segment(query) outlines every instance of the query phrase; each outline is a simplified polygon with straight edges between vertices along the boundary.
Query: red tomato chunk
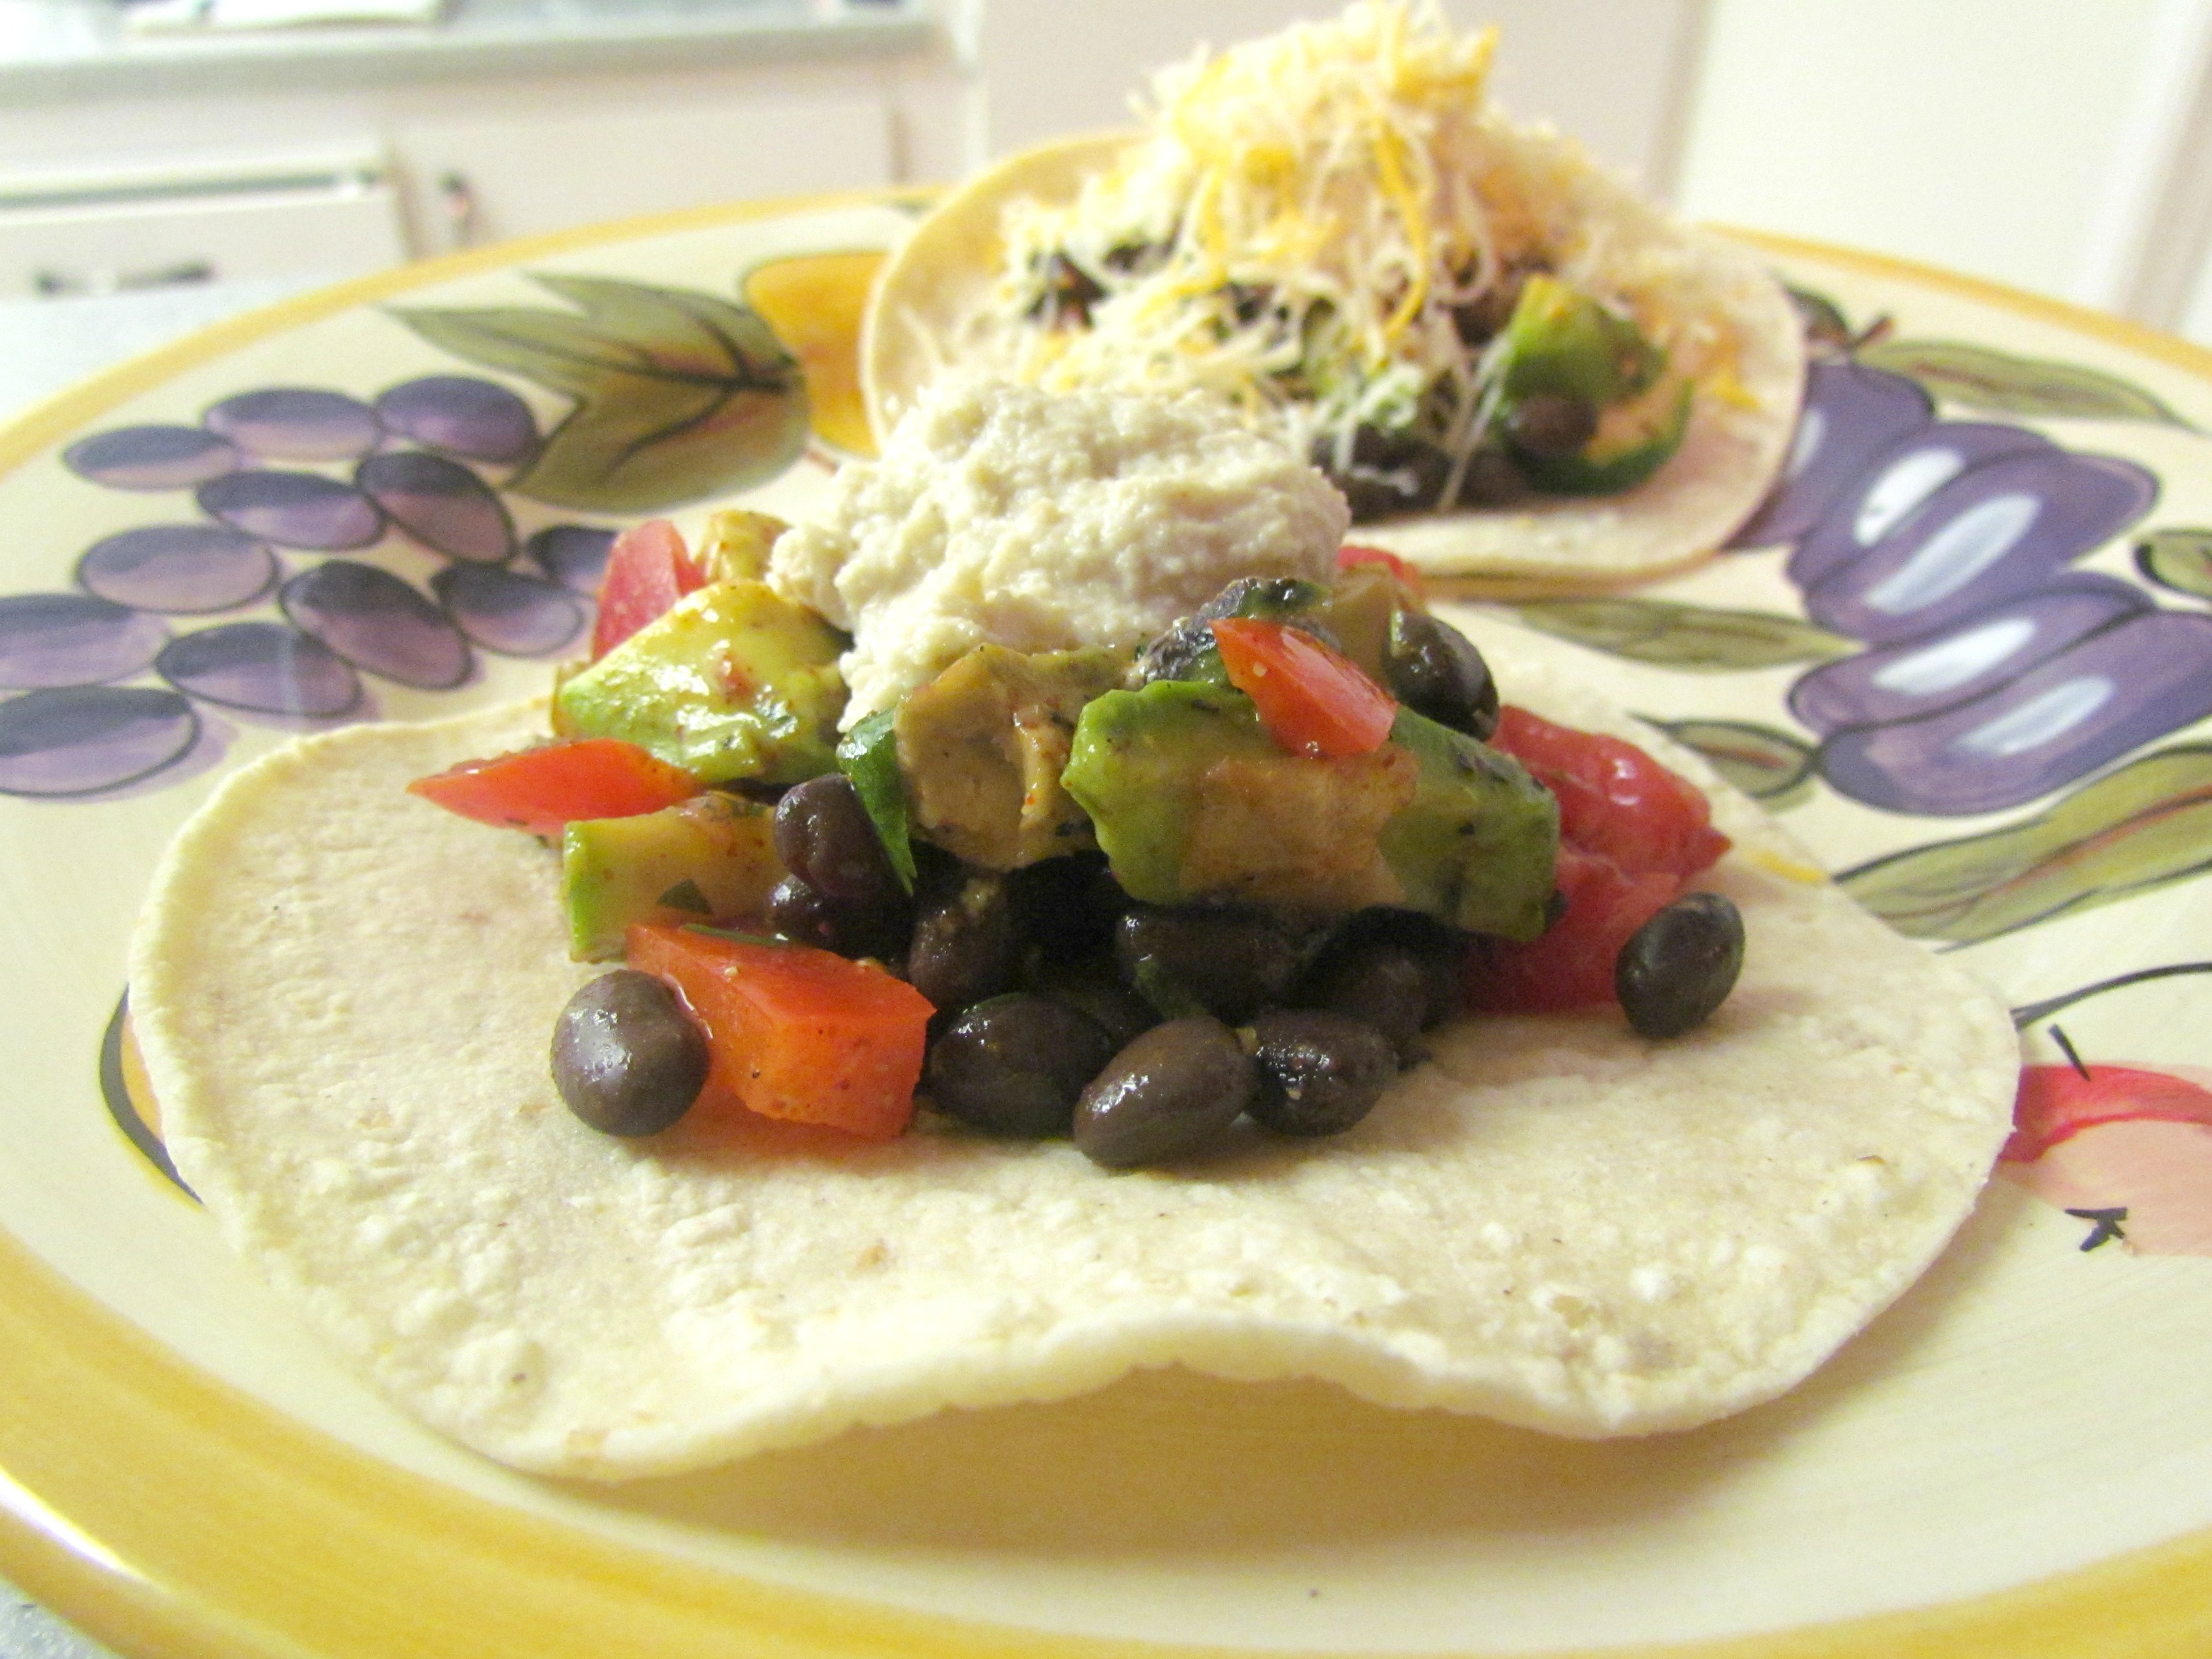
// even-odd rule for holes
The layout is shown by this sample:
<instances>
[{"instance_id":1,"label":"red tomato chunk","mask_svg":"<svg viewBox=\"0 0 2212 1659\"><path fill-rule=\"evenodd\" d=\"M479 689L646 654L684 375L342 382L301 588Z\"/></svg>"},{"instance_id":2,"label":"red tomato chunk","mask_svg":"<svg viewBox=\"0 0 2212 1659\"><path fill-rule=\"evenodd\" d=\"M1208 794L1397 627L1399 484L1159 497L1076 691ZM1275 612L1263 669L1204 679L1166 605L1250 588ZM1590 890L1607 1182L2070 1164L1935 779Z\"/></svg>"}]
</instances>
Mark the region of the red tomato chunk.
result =
<instances>
[{"instance_id":1,"label":"red tomato chunk","mask_svg":"<svg viewBox=\"0 0 2212 1659\"><path fill-rule=\"evenodd\" d=\"M1250 697L1270 734L1286 749L1308 757L1332 758L1373 752L1389 738L1398 708L1389 693L1340 653L1311 635L1281 623L1261 619L1228 618L1210 624L1231 684Z\"/></svg>"},{"instance_id":2,"label":"red tomato chunk","mask_svg":"<svg viewBox=\"0 0 2212 1659\"><path fill-rule=\"evenodd\" d=\"M592 650L595 660L671 608L678 599L705 585L705 573L694 562L679 531L669 521L653 519L621 532L612 545L600 585Z\"/></svg>"},{"instance_id":3,"label":"red tomato chunk","mask_svg":"<svg viewBox=\"0 0 2212 1659\"><path fill-rule=\"evenodd\" d=\"M1729 848L1728 839L1711 827L1709 805L1699 790L1625 740L1565 727L1511 706L1504 708L1492 744L1521 761L1560 801L1562 832L1556 879L1565 909L1544 935L1527 945L1489 941L1470 955L1469 1000L1477 1008L1503 1012L1550 1012L1614 1002L1614 961L1627 939Z\"/></svg>"},{"instance_id":4,"label":"red tomato chunk","mask_svg":"<svg viewBox=\"0 0 2212 1659\"><path fill-rule=\"evenodd\" d=\"M891 1139L903 1131L912 1118L933 1006L920 993L879 966L803 945L751 944L676 927L641 923L628 932L628 965L672 983L707 1032L712 1058L706 1096L720 1095L764 1117L833 1127L867 1139Z\"/></svg>"},{"instance_id":5,"label":"red tomato chunk","mask_svg":"<svg viewBox=\"0 0 2212 1659\"><path fill-rule=\"evenodd\" d=\"M1728 848L1729 840L1711 827L1709 805L1700 791L1625 740L1553 724L1516 707L1504 707L1492 744L1516 758L1559 799L1562 840L1585 852L1605 857L1626 872L1667 872L1686 878L1711 866Z\"/></svg>"},{"instance_id":6,"label":"red tomato chunk","mask_svg":"<svg viewBox=\"0 0 2212 1659\"><path fill-rule=\"evenodd\" d=\"M661 810L696 795L702 786L685 771L661 761L637 745L611 738L554 743L489 759L473 761L408 784L409 792L477 822L520 829L543 836L557 836L571 821L636 816Z\"/></svg>"}]
</instances>

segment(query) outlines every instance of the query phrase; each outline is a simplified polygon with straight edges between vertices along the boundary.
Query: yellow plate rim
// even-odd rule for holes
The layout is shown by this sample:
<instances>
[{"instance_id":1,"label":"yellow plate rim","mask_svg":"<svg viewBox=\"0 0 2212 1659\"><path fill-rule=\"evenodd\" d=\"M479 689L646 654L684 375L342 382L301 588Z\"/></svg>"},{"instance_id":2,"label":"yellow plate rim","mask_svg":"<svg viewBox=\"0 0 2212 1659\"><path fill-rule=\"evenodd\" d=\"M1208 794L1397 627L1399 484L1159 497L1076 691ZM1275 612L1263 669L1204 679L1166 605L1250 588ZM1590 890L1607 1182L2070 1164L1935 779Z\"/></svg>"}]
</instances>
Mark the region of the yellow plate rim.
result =
<instances>
[{"instance_id":1,"label":"yellow plate rim","mask_svg":"<svg viewBox=\"0 0 2212 1659\"><path fill-rule=\"evenodd\" d=\"M193 1367L0 1231L0 1566L16 1584L119 1652L175 1659L380 1659L433 1652L577 1659L620 1653L784 1659L1198 1659L1229 1650L1058 1635L963 1621L761 1582L603 1540L399 1469L294 1420ZM1894 1659L2198 1658L2212 1643L2212 1528L2003 1592L1907 1611L1742 1638L1603 1649L1607 1659L1823 1659L1877 1652ZM927 192L874 191L701 209L599 225L426 261L293 298L217 325L100 374L0 428L0 476L132 396L249 343L416 288L611 243L845 207L921 204ZM2212 381L2212 351L2111 315L1916 262L1731 228L1754 246L1948 292L2107 340Z\"/></svg>"}]
</instances>

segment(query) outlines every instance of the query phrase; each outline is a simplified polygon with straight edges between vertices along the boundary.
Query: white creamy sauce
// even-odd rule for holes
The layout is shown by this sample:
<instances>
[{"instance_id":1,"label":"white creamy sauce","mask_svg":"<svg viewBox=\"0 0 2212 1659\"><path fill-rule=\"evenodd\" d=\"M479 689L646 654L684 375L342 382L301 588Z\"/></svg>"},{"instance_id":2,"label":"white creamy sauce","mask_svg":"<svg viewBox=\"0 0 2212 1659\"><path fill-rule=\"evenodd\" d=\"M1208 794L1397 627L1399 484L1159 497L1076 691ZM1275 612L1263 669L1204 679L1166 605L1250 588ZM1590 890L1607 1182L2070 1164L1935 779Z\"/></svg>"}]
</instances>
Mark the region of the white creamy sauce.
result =
<instances>
[{"instance_id":1,"label":"white creamy sauce","mask_svg":"<svg viewBox=\"0 0 2212 1659\"><path fill-rule=\"evenodd\" d=\"M1328 577L1350 520L1344 499L1321 473L1277 442L1248 430L1229 410L1197 398L1162 400L1094 391L1054 395L1003 383L956 377L936 384L890 434L878 461L848 465L821 521L796 526L776 542L768 580L784 596L813 607L854 638L841 665L851 692L845 725L890 704L980 642L1028 652L1138 643L1195 610L1231 580L1251 574Z\"/></svg>"}]
</instances>

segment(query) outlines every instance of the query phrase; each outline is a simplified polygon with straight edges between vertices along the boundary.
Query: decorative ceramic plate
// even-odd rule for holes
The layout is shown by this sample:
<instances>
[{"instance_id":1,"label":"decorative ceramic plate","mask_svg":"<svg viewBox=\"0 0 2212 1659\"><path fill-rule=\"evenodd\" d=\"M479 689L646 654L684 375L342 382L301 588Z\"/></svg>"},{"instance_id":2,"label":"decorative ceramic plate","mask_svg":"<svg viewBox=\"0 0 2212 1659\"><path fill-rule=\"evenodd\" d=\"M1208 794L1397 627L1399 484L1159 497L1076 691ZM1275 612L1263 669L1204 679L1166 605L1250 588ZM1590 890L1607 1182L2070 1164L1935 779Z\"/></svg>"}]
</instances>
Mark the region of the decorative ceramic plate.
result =
<instances>
[{"instance_id":1,"label":"decorative ceramic plate","mask_svg":"<svg viewBox=\"0 0 2212 1659\"><path fill-rule=\"evenodd\" d=\"M229 1258L167 1168L122 1019L124 941L155 856L221 773L304 726L441 712L534 689L580 638L611 529L643 513L734 496L803 515L841 456L862 449L853 338L869 274L916 204L885 198L657 221L411 268L252 316L104 377L0 433L0 892L7 1091L0 1145L0 1571L126 1653L172 1656L1063 1656L1235 1650L1487 1654L2197 1656L2212 1639L2212 354L1984 286L1834 252L1769 243L1823 344L1787 481L1737 549L1662 588L1507 606L1519 623L1571 641L1590 678L1762 796L1869 907L2005 988L2030 1045L2017 1132L1978 1212L1929 1277L1810 1382L1781 1401L1702 1431L1619 1443L1565 1443L1464 1418L1381 1411L1318 1385L1236 1386L1167 1371L1063 1404L946 1415L693 1476L601 1489L526 1478L435 1438L343 1375Z\"/></svg>"}]
</instances>

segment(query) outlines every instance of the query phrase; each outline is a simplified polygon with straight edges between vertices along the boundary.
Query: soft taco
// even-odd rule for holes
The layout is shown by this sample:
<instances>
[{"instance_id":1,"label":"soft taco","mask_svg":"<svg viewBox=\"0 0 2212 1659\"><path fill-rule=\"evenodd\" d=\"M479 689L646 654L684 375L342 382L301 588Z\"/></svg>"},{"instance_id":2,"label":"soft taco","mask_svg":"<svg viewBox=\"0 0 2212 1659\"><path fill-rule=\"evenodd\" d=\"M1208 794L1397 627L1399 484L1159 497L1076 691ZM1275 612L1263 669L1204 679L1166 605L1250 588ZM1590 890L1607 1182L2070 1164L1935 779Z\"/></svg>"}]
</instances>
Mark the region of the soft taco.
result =
<instances>
[{"instance_id":1,"label":"soft taco","mask_svg":"<svg viewBox=\"0 0 2212 1659\"><path fill-rule=\"evenodd\" d=\"M1074 1396L1138 1368L1178 1364L1230 1379L1318 1376L1381 1404L1468 1411L1572 1436L1686 1428L1765 1401L1802 1378L1913 1281L1968 1212L2007 1129L2018 1053L2003 1006L1961 973L1885 928L1814 872L1778 830L1688 755L1576 689L1560 646L1500 628L1480 639L1508 700L1583 727L1628 735L1698 783L1733 848L1701 880L1740 908L1748 946L1735 991L1701 1027L1662 1042L1637 1036L1612 1007L1448 1024L1364 1120L1322 1144L1267 1136L1243 1122L1202 1155L1133 1173L1103 1170L1067 1141L988 1136L929 1114L897 1138L871 1140L736 1111L702 1112L637 1139L599 1134L565 1109L547 1066L548 1030L602 963L574 961L556 900L561 858L531 837L465 822L408 793L426 773L543 739L543 703L313 736L232 776L167 855L131 956L131 1008L171 1153L224 1234L376 1387L437 1429L520 1468L607 1480L674 1472L941 1410Z\"/></svg>"},{"instance_id":2,"label":"soft taco","mask_svg":"<svg viewBox=\"0 0 2212 1659\"><path fill-rule=\"evenodd\" d=\"M1223 397L1328 471L1352 500L1363 536L1439 574L1521 585L1619 583L1683 567L1715 550L1756 507L1784 460L1805 373L1803 333L1785 292L1748 250L1673 221L1548 128L1517 126L1484 100L1491 37L1455 37L1434 9L1364 0L1333 23L1309 24L1162 72L1145 130L1053 143L1000 162L947 196L891 258L879 278L863 333L863 386L879 434L946 368L985 368L1060 390L1089 384Z\"/></svg>"}]
</instances>

